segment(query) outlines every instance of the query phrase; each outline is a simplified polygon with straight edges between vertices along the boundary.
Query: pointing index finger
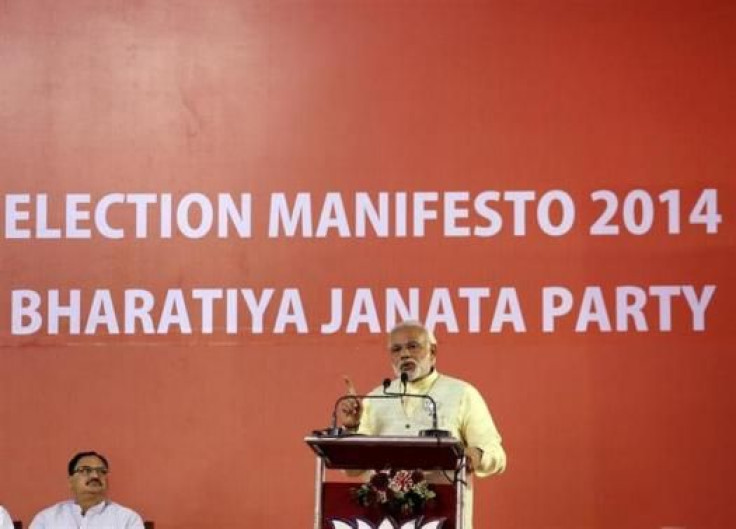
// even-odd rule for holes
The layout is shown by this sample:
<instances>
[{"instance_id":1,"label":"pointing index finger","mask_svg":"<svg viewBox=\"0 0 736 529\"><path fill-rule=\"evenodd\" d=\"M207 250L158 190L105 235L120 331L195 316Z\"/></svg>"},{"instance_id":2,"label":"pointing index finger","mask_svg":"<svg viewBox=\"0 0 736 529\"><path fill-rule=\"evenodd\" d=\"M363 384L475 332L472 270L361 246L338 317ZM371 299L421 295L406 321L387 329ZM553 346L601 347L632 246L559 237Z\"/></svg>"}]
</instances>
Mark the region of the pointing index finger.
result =
<instances>
[{"instance_id":1,"label":"pointing index finger","mask_svg":"<svg viewBox=\"0 0 736 529\"><path fill-rule=\"evenodd\" d=\"M343 379L346 386L347 394L352 395L357 395L357 392L355 387L351 379L347 375L343 375Z\"/></svg>"}]
</instances>

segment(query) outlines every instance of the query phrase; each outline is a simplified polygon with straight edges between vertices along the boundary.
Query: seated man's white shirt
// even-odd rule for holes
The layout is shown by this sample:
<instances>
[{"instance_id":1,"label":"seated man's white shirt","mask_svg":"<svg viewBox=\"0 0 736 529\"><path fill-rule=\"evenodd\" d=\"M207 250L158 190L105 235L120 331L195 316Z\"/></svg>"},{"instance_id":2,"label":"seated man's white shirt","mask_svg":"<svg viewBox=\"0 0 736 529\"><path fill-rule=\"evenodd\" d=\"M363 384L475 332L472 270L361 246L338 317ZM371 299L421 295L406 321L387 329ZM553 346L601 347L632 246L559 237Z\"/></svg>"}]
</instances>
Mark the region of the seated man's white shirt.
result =
<instances>
[{"instance_id":1,"label":"seated man's white shirt","mask_svg":"<svg viewBox=\"0 0 736 529\"><path fill-rule=\"evenodd\" d=\"M0 507L0 529L13 529L13 524L9 514L1 505Z\"/></svg>"},{"instance_id":2,"label":"seated man's white shirt","mask_svg":"<svg viewBox=\"0 0 736 529\"><path fill-rule=\"evenodd\" d=\"M139 515L132 510L128 508L110 501L104 501L88 509L83 516L79 505L70 500L56 504L38 513L31 523L29 529L144 529L143 521Z\"/></svg>"}]
</instances>

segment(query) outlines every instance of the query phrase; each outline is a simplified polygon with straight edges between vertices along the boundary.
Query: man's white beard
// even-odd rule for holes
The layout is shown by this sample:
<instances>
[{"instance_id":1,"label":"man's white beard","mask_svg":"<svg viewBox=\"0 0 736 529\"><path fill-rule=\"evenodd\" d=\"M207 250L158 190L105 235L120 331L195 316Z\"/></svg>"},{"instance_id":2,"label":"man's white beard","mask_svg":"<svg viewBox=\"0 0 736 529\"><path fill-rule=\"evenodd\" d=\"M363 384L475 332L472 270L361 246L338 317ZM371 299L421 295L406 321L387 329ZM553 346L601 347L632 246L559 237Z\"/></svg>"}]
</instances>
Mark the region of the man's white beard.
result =
<instances>
[{"instance_id":1,"label":"man's white beard","mask_svg":"<svg viewBox=\"0 0 736 529\"><path fill-rule=\"evenodd\" d=\"M394 365L395 376L400 377L402 372L405 372L408 376L408 381L414 381L422 378L429 374L433 367L430 354L426 356L426 357L419 361L414 362L415 366L412 370L406 370L404 371L400 368L401 362L398 366Z\"/></svg>"}]
</instances>

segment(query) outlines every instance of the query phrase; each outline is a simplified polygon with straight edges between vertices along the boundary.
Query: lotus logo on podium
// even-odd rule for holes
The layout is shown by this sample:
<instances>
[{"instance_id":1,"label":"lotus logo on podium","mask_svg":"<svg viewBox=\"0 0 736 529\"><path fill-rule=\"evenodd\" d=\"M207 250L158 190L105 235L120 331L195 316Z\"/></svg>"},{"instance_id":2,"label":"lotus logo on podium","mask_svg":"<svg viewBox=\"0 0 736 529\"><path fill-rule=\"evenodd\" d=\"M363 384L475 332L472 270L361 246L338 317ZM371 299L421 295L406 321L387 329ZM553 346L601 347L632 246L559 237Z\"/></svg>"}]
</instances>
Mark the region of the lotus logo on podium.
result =
<instances>
[{"instance_id":1,"label":"lotus logo on podium","mask_svg":"<svg viewBox=\"0 0 736 529\"><path fill-rule=\"evenodd\" d=\"M351 521L339 520L334 519L330 520L332 529L441 529L444 525L446 518L440 518L424 523L422 517L417 518L404 522L400 524L389 517L385 517L377 526L361 518L357 518Z\"/></svg>"}]
</instances>

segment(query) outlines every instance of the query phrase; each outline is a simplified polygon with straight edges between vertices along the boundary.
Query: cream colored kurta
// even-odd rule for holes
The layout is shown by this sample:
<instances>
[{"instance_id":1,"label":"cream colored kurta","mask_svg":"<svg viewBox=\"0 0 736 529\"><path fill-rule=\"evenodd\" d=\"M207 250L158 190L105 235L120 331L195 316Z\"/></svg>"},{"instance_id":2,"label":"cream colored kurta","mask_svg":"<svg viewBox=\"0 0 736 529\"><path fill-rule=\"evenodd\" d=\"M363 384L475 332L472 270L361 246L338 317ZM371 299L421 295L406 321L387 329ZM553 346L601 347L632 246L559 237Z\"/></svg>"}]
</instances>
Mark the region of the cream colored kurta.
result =
<instances>
[{"instance_id":1,"label":"cream colored kurta","mask_svg":"<svg viewBox=\"0 0 736 529\"><path fill-rule=\"evenodd\" d=\"M484 452L479 468L475 469L475 474L480 477L503 472L506 465L506 455L501 444L501 438L485 402L479 392L471 385L463 381L434 372L418 381L407 383L407 393L429 395L437 402L438 428L447 430L467 447L478 447ZM429 400L407 397L400 399L365 399L358 433L368 435L417 435L421 430L432 428L432 421ZM472 511L473 505L472 478L464 494L464 529L472 529ZM400 380L393 380L387 391L398 393L402 391ZM383 395L383 386L373 390L370 394Z\"/></svg>"}]
</instances>

